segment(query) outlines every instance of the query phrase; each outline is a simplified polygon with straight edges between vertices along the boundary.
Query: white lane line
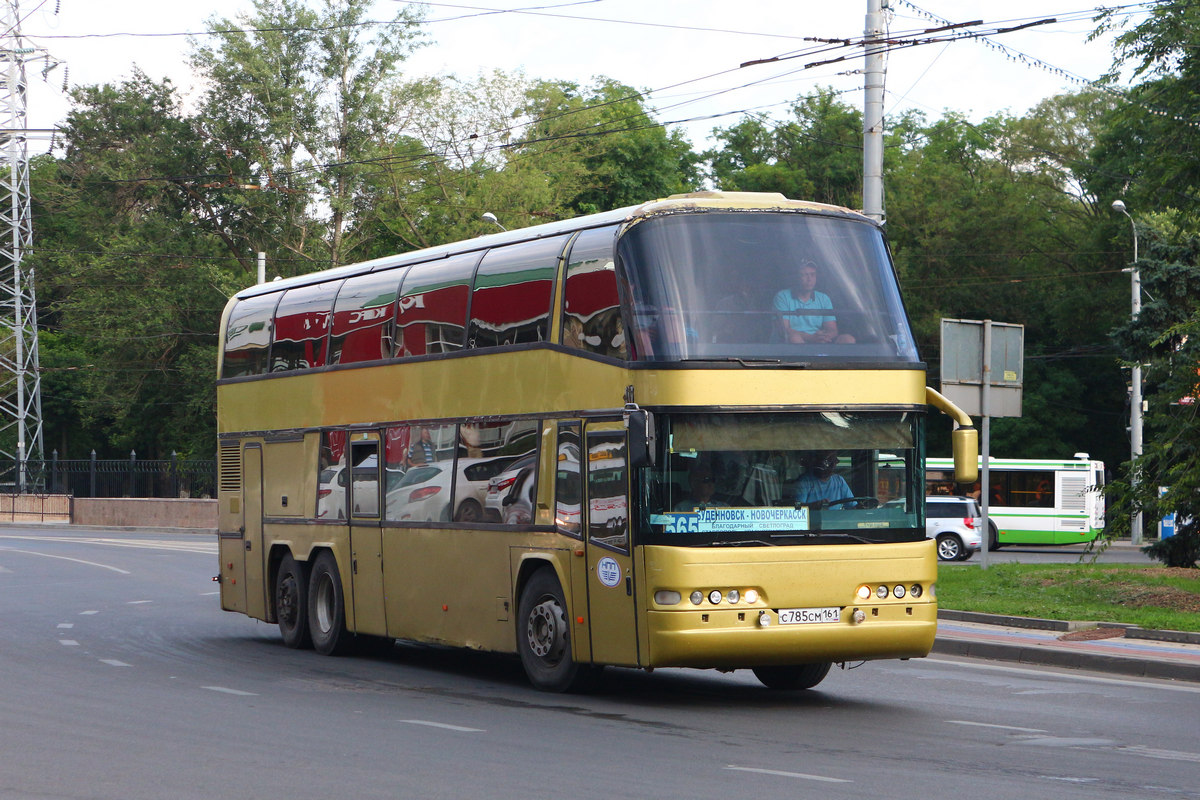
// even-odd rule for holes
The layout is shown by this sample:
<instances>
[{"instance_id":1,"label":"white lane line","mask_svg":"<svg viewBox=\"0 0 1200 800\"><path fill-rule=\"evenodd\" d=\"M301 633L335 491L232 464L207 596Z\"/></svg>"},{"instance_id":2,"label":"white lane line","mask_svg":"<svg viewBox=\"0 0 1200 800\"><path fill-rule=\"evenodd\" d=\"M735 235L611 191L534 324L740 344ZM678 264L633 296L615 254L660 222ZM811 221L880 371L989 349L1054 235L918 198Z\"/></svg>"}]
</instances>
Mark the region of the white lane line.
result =
<instances>
[{"instance_id":1,"label":"white lane line","mask_svg":"<svg viewBox=\"0 0 1200 800\"><path fill-rule=\"evenodd\" d=\"M1024 733L1039 734L1048 733L1045 730L979 722L958 720L945 720L950 724L1005 730Z\"/></svg>"},{"instance_id":2,"label":"white lane line","mask_svg":"<svg viewBox=\"0 0 1200 800\"><path fill-rule=\"evenodd\" d=\"M132 574L128 571L112 566L84 560L57 555L38 552L5 547L0 547L0 551L11 552L69 561L72 562L101 568L127 575Z\"/></svg>"},{"instance_id":3,"label":"white lane line","mask_svg":"<svg viewBox=\"0 0 1200 800\"><path fill-rule=\"evenodd\" d=\"M399 720L403 723L437 728L459 732L486 732L485 730L431 721L419 720Z\"/></svg>"},{"instance_id":4,"label":"white lane line","mask_svg":"<svg viewBox=\"0 0 1200 800\"><path fill-rule=\"evenodd\" d=\"M75 640L65 639L60 639L60 644L64 646L79 646L79 642Z\"/></svg>"},{"instance_id":5,"label":"white lane line","mask_svg":"<svg viewBox=\"0 0 1200 800\"><path fill-rule=\"evenodd\" d=\"M1118 752L1133 755L1159 759L1184 761L1200 763L1200 754L1187 752L1158 749L1137 745L1114 748Z\"/></svg>"},{"instance_id":6,"label":"white lane line","mask_svg":"<svg viewBox=\"0 0 1200 800\"><path fill-rule=\"evenodd\" d=\"M206 690L238 696L257 696L257 693L249 692L218 686L204 686L200 687Z\"/></svg>"},{"instance_id":7,"label":"white lane line","mask_svg":"<svg viewBox=\"0 0 1200 800\"><path fill-rule=\"evenodd\" d=\"M71 629L74 627L74 623L59 623L57 626L58 629Z\"/></svg>"},{"instance_id":8,"label":"white lane line","mask_svg":"<svg viewBox=\"0 0 1200 800\"><path fill-rule=\"evenodd\" d=\"M220 594L220 592L218 591L211 591L213 592L208 592L202 593L201 592L199 596L215 596Z\"/></svg>"},{"instance_id":9,"label":"white lane line","mask_svg":"<svg viewBox=\"0 0 1200 800\"><path fill-rule=\"evenodd\" d=\"M794 772L760 768L755 768L732 765L728 765L724 768L729 770L746 772L792 778L831 783L850 783L854 781L845 779Z\"/></svg>"},{"instance_id":10,"label":"white lane line","mask_svg":"<svg viewBox=\"0 0 1200 800\"><path fill-rule=\"evenodd\" d=\"M80 612L80 615L95 615L100 612L97 610L87 610Z\"/></svg>"},{"instance_id":11,"label":"white lane line","mask_svg":"<svg viewBox=\"0 0 1200 800\"><path fill-rule=\"evenodd\" d=\"M117 660L113 659L100 659L101 662L109 665L115 667L130 667L131 665L127 663Z\"/></svg>"},{"instance_id":12,"label":"white lane line","mask_svg":"<svg viewBox=\"0 0 1200 800\"><path fill-rule=\"evenodd\" d=\"M148 604L154 602L151 600L139 600L135 601L129 601L126 603L132 605L137 604Z\"/></svg>"}]
</instances>

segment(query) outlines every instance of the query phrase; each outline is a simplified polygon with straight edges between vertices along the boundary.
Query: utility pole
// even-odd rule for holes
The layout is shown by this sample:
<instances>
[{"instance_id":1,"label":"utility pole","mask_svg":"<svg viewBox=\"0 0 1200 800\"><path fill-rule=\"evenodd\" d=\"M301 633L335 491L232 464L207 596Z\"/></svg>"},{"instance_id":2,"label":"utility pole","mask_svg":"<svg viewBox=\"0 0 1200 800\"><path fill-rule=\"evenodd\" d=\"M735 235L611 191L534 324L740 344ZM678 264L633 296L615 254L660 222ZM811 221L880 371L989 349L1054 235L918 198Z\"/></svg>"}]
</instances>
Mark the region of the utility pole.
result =
<instances>
[{"instance_id":1,"label":"utility pole","mask_svg":"<svg viewBox=\"0 0 1200 800\"><path fill-rule=\"evenodd\" d=\"M883 127L884 105L884 53L886 45L882 38L883 12L884 0L868 0L864 36L864 75L863 156L863 213L881 223L884 219L883 192Z\"/></svg>"},{"instance_id":2,"label":"utility pole","mask_svg":"<svg viewBox=\"0 0 1200 800\"><path fill-rule=\"evenodd\" d=\"M32 242L26 121L27 91L25 64L34 58L45 56L22 44L18 0L0 0L0 173L0 453L17 465L16 484L19 492L26 491L26 463L43 458L43 446L36 303L33 269L22 260Z\"/></svg>"}]
</instances>

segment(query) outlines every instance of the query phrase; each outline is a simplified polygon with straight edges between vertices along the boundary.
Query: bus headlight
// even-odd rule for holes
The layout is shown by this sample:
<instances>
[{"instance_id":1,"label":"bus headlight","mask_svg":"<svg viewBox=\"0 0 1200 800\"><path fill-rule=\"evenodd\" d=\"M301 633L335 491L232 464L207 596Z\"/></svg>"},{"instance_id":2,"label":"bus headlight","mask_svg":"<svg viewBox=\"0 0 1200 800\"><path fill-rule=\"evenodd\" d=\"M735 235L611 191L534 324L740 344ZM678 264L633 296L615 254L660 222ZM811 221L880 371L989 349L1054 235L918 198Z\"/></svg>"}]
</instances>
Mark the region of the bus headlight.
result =
<instances>
[{"instance_id":1,"label":"bus headlight","mask_svg":"<svg viewBox=\"0 0 1200 800\"><path fill-rule=\"evenodd\" d=\"M921 597L923 593L922 586L918 583L914 583L909 589L909 593L912 598L916 599Z\"/></svg>"},{"instance_id":2,"label":"bus headlight","mask_svg":"<svg viewBox=\"0 0 1200 800\"><path fill-rule=\"evenodd\" d=\"M702 592L698 590L692 592L690 596L690 600L693 605L700 605L705 597Z\"/></svg>"},{"instance_id":3,"label":"bus headlight","mask_svg":"<svg viewBox=\"0 0 1200 800\"><path fill-rule=\"evenodd\" d=\"M745 591L744 596L745 601L749 604L754 604L758 602L759 597L758 592L754 589L749 589Z\"/></svg>"},{"instance_id":4,"label":"bus headlight","mask_svg":"<svg viewBox=\"0 0 1200 800\"><path fill-rule=\"evenodd\" d=\"M877 597L880 599L886 599L889 594L889 588L885 585L882 584L877 587L875 592Z\"/></svg>"},{"instance_id":5,"label":"bus headlight","mask_svg":"<svg viewBox=\"0 0 1200 800\"><path fill-rule=\"evenodd\" d=\"M896 584L893 589L893 594L898 600L904 597L906 593L906 587L901 584Z\"/></svg>"},{"instance_id":6,"label":"bus headlight","mask_svg":"<svg viewBox=\"0 0 1200 800\"><path fill-rule=\"evenodd\" d=\"M727 599L730 604L736 604L740 601L741 597L740 592L735 589L731 589L727 595Z\"/></svg>"},{"instance_id":7,"label":"bus headlight","mask_svg":"<svg viewBox=\"0 0 1200 800\"><path fill-rule=\"evenodd\" d=\"M712 590L709 594L708 598L710 602L715 605L721 603L723 596L720 590Z\"/></svg>"},{"instance_id":8,"label":"bus headlight","mask_svg":"<svg viewBox=\"0 0 1200 800\"><path fill-rule=\"evenodd\" d=\"M869 599L872 593L872 590L870 586L864 584L859 587L856 594L860 601L865 601Z\"/></svg>"},{"instance_id":9,"label":"bus headlight","mask_svg":"<svg viewBox=\"0 0 1200 800\"><path fill-rule=\"evenodd\" d=\"M679 603L682 598L680 592L671 590L657 590L654 595L654 600L657 605L674 605Z\"/></svg>"}]
</instances>

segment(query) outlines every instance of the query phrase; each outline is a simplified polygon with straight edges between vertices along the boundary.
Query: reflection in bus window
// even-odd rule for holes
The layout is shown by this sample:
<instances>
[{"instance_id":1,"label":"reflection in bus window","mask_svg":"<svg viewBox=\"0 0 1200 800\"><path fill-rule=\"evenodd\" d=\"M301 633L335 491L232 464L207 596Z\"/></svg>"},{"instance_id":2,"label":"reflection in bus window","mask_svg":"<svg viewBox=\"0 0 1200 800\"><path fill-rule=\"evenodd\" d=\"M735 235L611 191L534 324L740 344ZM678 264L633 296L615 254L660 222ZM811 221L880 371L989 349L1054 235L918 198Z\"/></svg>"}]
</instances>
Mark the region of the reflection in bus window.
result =
<instances>
[{"instance_id":1,"label":"reflection in bus window","mask_svg":"<svg viewBox=\"0 0 1200 800\"><path fill-rule=\"evenodd\" d=\"M395 521L450 521L455 458L456 426L452 424L421 424L395 427L387 431L389 468L396 464L395 459L403 452L403 473L397 478L389 477L385 497L385 519Z\"/></svg>"},{"instance_id":2,"label":"reflection in bus window","mask_svg":"<svg viewBox=\"0 0 1200 800\"><path fill-rule=\"evenodd\" d=\"M334 296L340 283L327 283L290 289L284 293L276 310L271 353L271 371L275 372L297 370L325 366L327 337Z\"/></svg>"},{"instance_id":3,"label":"reflection in bus window","mask_svg":"<svg viewBox=\"0 0 1200 800\"><path fill-rule=\"evenodd\" d=\"M559 257L568 237L560 236L542 240L491 249L479 264L472 298L469 346L478 348L544 341L548 338L550 308Z\"/></svg>"},{"instance_id":4,"label":"reflection in bus window","mask_svg":"<svg viewBox=\"0 0 1200 800\"><path fill-rule=\"evenodd\" d=\"M601 228L582 232L572 245L567 267L564 300L562 344L605 356L626 359L627 353L624 324L621 316L614 256L615 228Z\"/></svg>"},{"instance_id":5,"label":"reflection in bus window","mask_svg":"<svg viewBox=\"0 0 1200 800\"><path fill-rule=\"evenodd\" d=\"M346 280L339 292L334 306L330 344L330 364L361 362L390 358L393 350L393 330L397 295L403 270L390 270L385 272L356 276Z\"/></svg>"},{"instance_id":6,"label":"reflection in bus window","mask_svg":"<svg viewBox=\"0 0 1200 800\"><path fill-rule=\"evenodd\" d=\"M346 471L346 432L342 430L322 431L318 462L317 518L323 520L338 520L346 518L348 479Z\"/></svg>"},{"instance_id":7,"label":"reflection in bus window","mask_svg":"<svg viewBox=\"0 0 1200 800\"><path fill-rule=\"evenodd\" d=\"M625 445L623 432L600 432L587 434L588 537L591 542L622 551L628 551L629 545Z\"/></svg>"},{"instance_id":8,"label":"reflection in bus window","mask_svg":"<svg viewBox=\"0 0 1200 800\"><path fill-rule=\"evenodd\" d=\"M377 518L379 514L380 467L378 452L378 441L371 439L351 442L351 477L350 482L352 509L351 517L359 518Z\"/></svg>"},{"instance_id":9,"label":"reflection in bus window","mask_svg":"<svg viewBox=\"0 0 1200 800\"><path fill-rule=\"evenodd\" d=\"M413 356L456 351L463 348L472 278L479 257L478 253L468 253L446 259L418 264L410 268L402 285L398 319L397 348L399 355Z\"/></svg>"},{"instance_id":10,"label":"reflection in bus window","mask_svg":"<svg viewBox=\"0 0 1200 800\"><path fill-rule=\"evenodd\" d=\"M881 233L876 227L847 217L778 213L716 213L678 214L647 219L628 229L618 243L618 269L627 281L631 296L632 356L638 360L671 360L761 358L810 360L823 358L868 362L916 362L917 354ZM784 340L783 313L775 308L775 296L795 284L800 267L807 263L819 264L820 291L832 309L821 313L835 317L838 335L826 341L795 343Z\"/></svg>"},{"instance_id":11,"label":"reflection in bus window","mask_svg":"<svg viewBox=\"0 0 1200 800\"><path fill-rule=\"evenodd\" d=\"M279 299L279 294L267 294L242 300L236 303L227 320L222 369L222 377L228 378L266 373L274 312Z\"/></svg>"},{"instance_id":12,"label":"reflection in bus window","mask_svg":"<svg viewBox=\"0 0 1200 800\"><path fill-rule=\"evenodd\" d=\"M581 530L581 503L583 489L581 471L581 450L579 438L579 426L575 424L565 424L560 426L558 434L555 485L555 524L560 530L577 536Z\"/></svg>"}]
</instances>

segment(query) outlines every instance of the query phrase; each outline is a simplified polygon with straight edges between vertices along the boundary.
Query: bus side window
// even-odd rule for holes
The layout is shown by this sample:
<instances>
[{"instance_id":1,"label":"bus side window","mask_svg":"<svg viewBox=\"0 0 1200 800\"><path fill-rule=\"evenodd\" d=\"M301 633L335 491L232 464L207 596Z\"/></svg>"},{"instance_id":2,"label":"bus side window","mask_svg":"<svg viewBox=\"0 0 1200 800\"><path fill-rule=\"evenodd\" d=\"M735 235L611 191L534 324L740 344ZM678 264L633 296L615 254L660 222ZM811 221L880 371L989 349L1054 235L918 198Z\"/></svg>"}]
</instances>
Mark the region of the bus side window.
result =
<instances>
[{"instance_id":1,"label":"bus side window","mask_svg":"<svg viewBox=\"0 0 1200 800\"><path fill-rule=\"evenodd\" d=\"M378 274L368 274L349 278L342 286L334 304L331 334L329 363L333 364L369 361L390 358L393 353L394 324L396 301L403 270L391 270Z\"/></svg>"},{"instance_id":2,"label":"bus side window","mask_svg":"<svg viewBox=\"0 0 1200 800\"><path fill-rule=\"evenodd\" d=\"M581 454L579 425L575 423L560 424L558 432L555 485L555 523L559 530L578 537L581 530L581 504L583 490L581 468Z\"/></svg>"},{"instance_id":3,"label":"bus side window","mask_svg":"<svg viewBox=\"0 0 1200 800\"><path fill-rule=\"evenodd\" d=\"M274 312L280 295L273 293L249 298L237 302L229 316L226 328L221 377L226 378L262 374L268 371L268 359L272 333Z\"/></svg>"},{"instance_id":4,"label":"bus side window","mask_svg":"<svg viewBox=\"0 0 1200 800\"><path fill-rule=\"evenodd\" d=\"M566 271L562 325L562 344L596 354L623 359L628 358L624 324L621 317L614 258L615 226L582 232L572 245Z\"/></svg>"},{"instance_id":5,"label":"bus side window","mask_svg":"<svg viewBox=\"0 0 1200 800\"><path fill-rule=\"evenodd\" d=\"M326 366L327 336L334 298L342 282L330 282L321 284L290 289L284 293L276 310L271 353L271 372L298 370Z\"/></svg>"},{"instance_id":6,"label":"bus side window","mask_svg":"<svg viewBox=\"0 0 1200 800\"><path fill-rule=\"evenodd\" d=\"M550 309L559 258L568 238L564 235L541 240L494 248L485 255L477 270L471 302L471 319L468 334L468 346L474 349L548 340Z\"/></svg>"},{"instance_id":7,"label":"bus side window","mask_svg":"<svg viewBox=\"0 0 1200 800\"><path fill-rule=\"evenodd\" d=\"M415 356L456 351L464 347L468 303L470 299L472 275L479 258L479 253L468 253L446 259L414 265L406 274L401 290L399 306L396 355Z\"/></svg>"}]
</instances>

